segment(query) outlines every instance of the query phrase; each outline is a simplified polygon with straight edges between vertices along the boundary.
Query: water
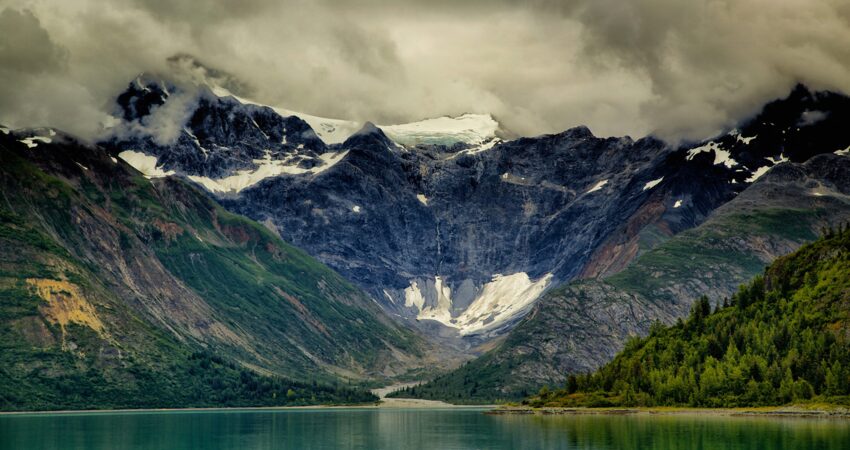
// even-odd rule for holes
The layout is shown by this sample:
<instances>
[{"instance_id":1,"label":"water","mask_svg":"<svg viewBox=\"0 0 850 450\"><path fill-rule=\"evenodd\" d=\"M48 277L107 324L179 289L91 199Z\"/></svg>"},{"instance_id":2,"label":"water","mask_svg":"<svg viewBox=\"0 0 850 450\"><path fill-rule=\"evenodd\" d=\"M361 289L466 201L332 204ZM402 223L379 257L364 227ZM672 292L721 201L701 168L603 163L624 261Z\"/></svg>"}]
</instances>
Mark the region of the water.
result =
<instances>
[{"instance_id":1,"label":"water","mask_svg":"<svg viewBox=\"0 0 850 450\"><path fill-rule=\"evenodd\" d=\"M850 449L850 421L835 419L791 419L682 416L488 416L477 410L462 409L446 410L422 409L399 410L387 409L313 409L309 410L277 410L63 414L0 416L0 450L51 449L73 450L176 449L569 449L704 449L758 449L763 450Z\"/></svg>"}]
</instances>

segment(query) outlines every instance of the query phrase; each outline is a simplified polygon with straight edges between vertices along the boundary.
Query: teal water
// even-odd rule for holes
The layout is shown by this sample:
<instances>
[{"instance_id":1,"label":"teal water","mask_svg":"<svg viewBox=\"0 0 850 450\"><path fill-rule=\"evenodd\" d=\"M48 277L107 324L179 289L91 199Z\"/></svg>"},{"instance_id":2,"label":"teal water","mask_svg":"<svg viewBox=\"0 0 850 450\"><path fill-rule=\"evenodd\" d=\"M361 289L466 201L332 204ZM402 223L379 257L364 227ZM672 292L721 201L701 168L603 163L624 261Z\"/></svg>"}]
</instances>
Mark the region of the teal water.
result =
<instances>
[{"instance_id":1,"label":"teal water","mask_svg":"<svg viewBox=\"0 0 850 450\"><path fill-rule=\"evenodd\" d=\"M488 416L478 410L313 409L309 410L278 410L53 414L0 416L0 449L122 450L127 449L392 449L628 449L758 449L763 450L850 449L850 421L831 419L787 419L678 416Z\"/></svg>"}]
</instances>

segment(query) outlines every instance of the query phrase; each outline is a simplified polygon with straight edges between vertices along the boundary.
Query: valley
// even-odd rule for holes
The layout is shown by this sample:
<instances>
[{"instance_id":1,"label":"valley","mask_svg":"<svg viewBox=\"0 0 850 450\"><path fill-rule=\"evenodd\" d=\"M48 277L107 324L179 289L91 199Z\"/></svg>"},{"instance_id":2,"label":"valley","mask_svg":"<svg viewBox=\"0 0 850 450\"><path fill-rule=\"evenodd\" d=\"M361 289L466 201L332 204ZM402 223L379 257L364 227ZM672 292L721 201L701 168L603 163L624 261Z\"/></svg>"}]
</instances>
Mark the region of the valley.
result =
<instances>
[{"instance_id":1,"label":"valley","mask_svg":"<svg viewBox=\"0 0 850 450\"><path fill-rule=\"evenodd\" d=\"M711 140L674 146L655 138L599 138L583 127L537 137L517 137L490 115L467 114L392 126L361 125L265 106L236 95L209 80L194 84L141 74L116 100L117 114L105 139L92 146L54 129L9 130L2 145L11 169L6 171L8 285L53 306L21 310L7 321L10 332L82 362L83 369L125 379L134 390L139 377L124 375L139 362L148 371L168 368L151 357L168 345L194 356L197 352L264 377L279 377L363 393L373 386L415 381L416 386L377 396L400 405L434 401L480 404L520 400L546 385L561 386L570 374L585 373L607 364L632 337L647 335L653 323L671 324L687 315L694 300L704 295L717 305L775 259L793 251L850 216L847 149L850 139L841 125L850 114L850 98L797 86L788 97L768 104L757 115ZM164 135L153 127L171 107L180 107L187 122ZM45 366L19 366L9 379L44 370L80 370L55 361ZM804 126L800 118L813 110L829 112ZM158 333L163 344L150 345L145 333ZM306 402L331 403L314 395Z\"/></svg>"}]
</instances>

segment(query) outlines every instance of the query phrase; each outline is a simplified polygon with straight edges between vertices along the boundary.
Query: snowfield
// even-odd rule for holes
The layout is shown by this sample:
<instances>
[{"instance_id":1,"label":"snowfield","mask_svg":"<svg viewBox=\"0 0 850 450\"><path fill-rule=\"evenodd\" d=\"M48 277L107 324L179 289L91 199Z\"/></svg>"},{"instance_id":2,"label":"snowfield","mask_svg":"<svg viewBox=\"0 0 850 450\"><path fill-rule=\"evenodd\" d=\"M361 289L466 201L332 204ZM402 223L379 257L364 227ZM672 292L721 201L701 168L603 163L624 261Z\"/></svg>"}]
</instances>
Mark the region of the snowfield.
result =
<instances>
[{"instance_id":1,"label":"snowfield","mask_svg":"<svg viewBox=\"0 0 850 450\"><path fill-rule=\"evenodd\" d=\"M500 141L495 135L500 125L490 114L464 114L456 117L446 116L408 123L392 125L376 125L393 141L404 146L414 146L419 144L440 145L453 145L459 143L467 144L476 147L465 151L473 154L490 149ZM363 127L361 122L339 119L326 118L303 113L276 106L266 105L234 95L228 90L218 86L210 85L211 90L217 97L231 97L244 104L260 106L268 106L283 117L296 116L308 123L317 135L327 144L340 144Z\"/></svg>"},{"instance_id":2,"label":"snowfield","mask_svg":"<svg viewBox=\"0 0 850 450\"><path fill-rule=\"evenodd\" d=\"M451 117L447 116L398 125L377 125L394 141L405 146L413 146L421 144L436 145L453 145L457 143L463 143L479 147L466 151L473 154L490 149L497 143L495 137L500 124L488 114L464 114L457 117Z\"/></svg>"},{"instance_id":3,"label":"snowfield","mask_svg":"<svg viewBox=\"0 0 850 450\"><path fill-rule=\"evenodd\" d=\"M452 291L443 278L439 276L427 281L428 289L420 288L419 281L412 281L410 286L404 290L405 306L418 310L417 320L434 320L446 326L457 329L461 335L468 335L484 333L520 316L534 303L552 283L553 277L551 273L533 281L524 271L510 275L494 274L490 282L484 284L478 291L470 305L461 314L453 315L453 304Z\"/></svg>"}]
</instances>

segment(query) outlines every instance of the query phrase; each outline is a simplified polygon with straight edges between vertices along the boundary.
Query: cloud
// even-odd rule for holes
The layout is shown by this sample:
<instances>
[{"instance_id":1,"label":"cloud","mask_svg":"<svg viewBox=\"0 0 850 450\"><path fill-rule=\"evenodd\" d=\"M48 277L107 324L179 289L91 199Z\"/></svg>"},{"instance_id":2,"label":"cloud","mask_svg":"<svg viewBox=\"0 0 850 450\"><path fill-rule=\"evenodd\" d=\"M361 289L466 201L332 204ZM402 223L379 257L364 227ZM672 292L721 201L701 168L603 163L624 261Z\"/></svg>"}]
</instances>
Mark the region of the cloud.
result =
<instances>
[{"instance_id":1,"label":"cloud","mask_svg":"<svg viewBox=\"0 0 850 450\"><path fill-rule=\"evenodd\" d=\"M237 77L229 73L209 66L200 61L192 55L184 53L179 53L166 59L172 76L185 77L188 79L178 81L197 84L206 84L219 86L238 96L247 97L253 96L253 88Z\"/></svg>"},{"instance_id":2,"label":"cloud","mask_svg":"<svg viewBox=\"0 0 850 450\"><path fill-rule=\"evenodd\" d=\"M72 85L65 89L64 79L68 69L68 51L54 41L31 12L6 9L0 12L0 30L3 30L0 39L0 95L1 123L14 124L16 120L26 124L41 125L52 122L54 111L66 114L70 112L69 103L81 103L83 109L92 101ZM33 101L45 96L54 98L48 102Z\"/></svg>"},{"instance_id":3,"label":"cloud","mask_svg":"<svg viewBox=\"0 0 850 450\"><path fill-rule=\"evenodd\" d=\"M0 43L0 61L3 61L2 70L30 73L37 73L59 71L64 69L67 61L67 52L64 48L52 41L46 30L42 28L37 18L29 11L20 11L5 9L0 14L0 27L3 31L3 39Z\"/></svg>"},{"instance_id":4,"label":"cloud","mask_svg":"<svg viewBox=\"0 0 850 450\"><path fill-rule=\"evenodd\" d=\"M150 114L144 117L139 121L135 121L128 123L121 123L109 130L111 136L128 138L131 134L142 138L149 136L158 144L164 146L174 144L179 136L198 104L197 90L189 89L181 89L171 94L167 102L152 109Z\"/></svg>"},{"instance_id":5,"label":"cloud","mask_svg":"<svg viewBox=\"0 0 850 450\"><path fill-rule=\"evenodd\" d=\"M769 99L784 95L796 82L803 82L813 87L848 92L850 83L850 6L843 0L694 0L685 2L674 0L637 0L626 2L611 0L570 1L563 13L583 25L583 54L588 58L609 58L627 70L645 75L650 83L652 98L641 105L642 113L655 118L652 130L668 136L700 136L732 125Z\"/></svg>"},{"instance_id":6,"label":"cloud","mask_svg":"<svg viewBox=\"0 0 850 450\"><path fill-rule=\"evenodd\" d=\"M826 119L829 115L828 111L807 110L803 112L797 124L798 127L804 127L813 125L821 121Z\"/></svg>"},{"instance_id":7,"label":"cloud","mask_svg":"<svg viewBox=\"0 0 850 450\"><path fill-rule=\"evenodd\" d=\"M798 80L816 88L850 92L850 4L843 0L477 0L455 1L231 0L217 1L113 0L107 4L93 0L0 0L7 5L0 18L10 22L13 32L0 34L0 77L0 122L18 126L51 124L92 136L109 102L137 73L165 71L189 60L169 56L190 54L219 71L215 75L239 92L258 101L318 115L384 123L409 121L429 116L489 111L519 134L532 135L560 131L583 123L600 135L643 135L653 132L671 140L702 138L753 114L766 101L785 95ZM81 112L68 115L76 103Z\"/></svg>"}]
</instances>

